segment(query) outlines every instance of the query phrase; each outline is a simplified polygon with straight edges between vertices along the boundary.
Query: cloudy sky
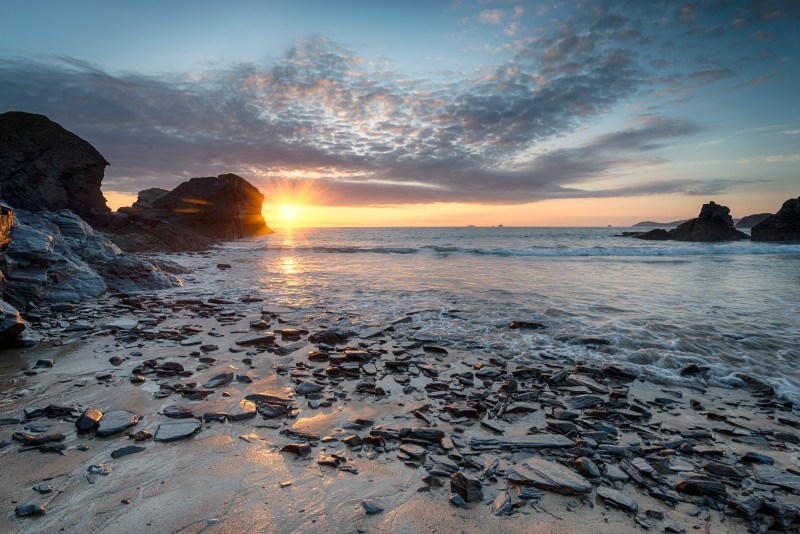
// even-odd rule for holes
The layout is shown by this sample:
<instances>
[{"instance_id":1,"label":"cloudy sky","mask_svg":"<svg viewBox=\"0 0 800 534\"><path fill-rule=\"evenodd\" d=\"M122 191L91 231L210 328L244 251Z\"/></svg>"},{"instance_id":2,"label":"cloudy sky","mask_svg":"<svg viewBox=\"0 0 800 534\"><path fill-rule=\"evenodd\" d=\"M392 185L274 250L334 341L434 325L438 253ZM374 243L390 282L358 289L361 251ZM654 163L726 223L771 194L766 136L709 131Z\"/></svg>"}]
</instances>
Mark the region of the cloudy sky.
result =
<instances>
[{"instance_id":1,"label":"cloudy sky","mask_svg":"<svg viewBox=\"0 0 800 534\"><path fill-rule=\"evenodd\" d=\"M131 203L139 190L151 187L171 188L190 177L235 172L259 186L268 199L267 215L277 217L279 204L302 205L301 225L426 225L430 224L625 225L644 218L669 220L696 215L702 203L712 199L731 206L734 216L777 209L786 198L800 196L800 2L775 0L686 2L600 1L523 2L478 0L380 2L372 1L214 1L0 0L4 21L0 42L0 109L42 113L89 141L110 161L103 189L112 207Z\"/></svg>"}]
</instances>

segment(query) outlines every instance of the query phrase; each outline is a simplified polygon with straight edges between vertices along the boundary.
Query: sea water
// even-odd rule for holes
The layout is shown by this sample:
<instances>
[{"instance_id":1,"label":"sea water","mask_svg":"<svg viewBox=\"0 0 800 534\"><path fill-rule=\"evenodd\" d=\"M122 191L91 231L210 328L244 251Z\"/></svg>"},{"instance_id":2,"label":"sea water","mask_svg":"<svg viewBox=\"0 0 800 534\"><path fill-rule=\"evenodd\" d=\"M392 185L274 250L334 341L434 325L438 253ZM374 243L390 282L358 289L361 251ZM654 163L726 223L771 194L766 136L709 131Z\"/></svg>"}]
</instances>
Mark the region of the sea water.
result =
<instances>
[{"instance_id":1,"label":"sea water","mask_svg":"<svg viewBox=\"0 0 800 534\"><path fill-rule=\"evenodd\" d=\"M736 373L745 373L774 385L781 396L800 400L800 245L773 244L744 241L713 244L639 240L618 236L624 228L569 228L470 227L464 228L353 228L284 230L257 240L228 243L217 250L219 259L236 265L220 289L232 295L258 292L270 303L306 310L321 321L348 318L355 325L383 324L409 312L417 315L415 337L448 342L467 350L523 362L540 359L593 362L617 361L632 364L643 376L656 381L741 385ZM512 330L507 327L512 320L536 321L546 326L539 330ZM573 342L580 335L607 339L610 345L586 346ZM679 372L692 362L709 368L700 375L685 377Z\"/></svg>"}]
</instances>

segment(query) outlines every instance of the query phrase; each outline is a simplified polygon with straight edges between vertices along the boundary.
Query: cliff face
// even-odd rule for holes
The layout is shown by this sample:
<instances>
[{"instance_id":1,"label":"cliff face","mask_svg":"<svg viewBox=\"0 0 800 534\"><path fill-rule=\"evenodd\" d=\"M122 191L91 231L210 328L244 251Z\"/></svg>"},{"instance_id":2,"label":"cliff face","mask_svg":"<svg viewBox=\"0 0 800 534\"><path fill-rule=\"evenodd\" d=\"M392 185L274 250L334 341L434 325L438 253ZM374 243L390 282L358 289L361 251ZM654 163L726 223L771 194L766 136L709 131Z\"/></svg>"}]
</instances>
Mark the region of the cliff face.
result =
<instances>
[{"instance_id":1,"label":"cliff face","mask_svg":"<svg viewBox=\"0 0 800 534\"><path fill-rule=\"evenodd\" d=\"M754 240L769 241L800 241L800 197L790 199L784 202L781 208L778 212L752 227L751 231L751 235Z\"/></svg>"},{"instance_id":2,"label":"cliff face","mask_svg":"<svg viewBox=\"0 0 800 534\"><path fill-rule=\"evenodd\" d=\"M93 223L106 217L110 212L100 188L107 162L99 152L86 141L42 115L20 112L0 113L0 182L4 201L15 208L35 212L68 209Z\"/></svg>"}]
</instances>

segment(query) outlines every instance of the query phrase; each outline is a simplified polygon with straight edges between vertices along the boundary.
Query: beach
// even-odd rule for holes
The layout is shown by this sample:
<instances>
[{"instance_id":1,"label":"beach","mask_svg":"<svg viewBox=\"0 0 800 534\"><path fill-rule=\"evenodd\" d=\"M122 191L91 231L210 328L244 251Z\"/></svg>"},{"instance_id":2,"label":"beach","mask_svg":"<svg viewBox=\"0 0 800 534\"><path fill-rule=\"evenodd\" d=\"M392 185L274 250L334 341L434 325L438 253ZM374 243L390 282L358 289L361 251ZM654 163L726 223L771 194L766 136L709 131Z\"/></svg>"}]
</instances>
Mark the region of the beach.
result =
<instances>
[{"instance_id":1,"label":"beach","mask_svg":"<svg viewBox=\"0 0 800 534\"><path fill-rule=\"evenodd\" d=\"M314 292L291 286L298 278L284 272L280 291L263 289L248 282L252 269L225 246L206 253L169 256L192 271L183 277L184 287L138 295L108 295L84 304L40 306L40 325L49 325L47 339L34 348L6 353L0 375L0 462L4 508L0 529L5 532L747 532L757 528L790 532L796 529L800 465L797 429L800 425L790 397L778 395L768 380L750 380L744 387L724 387L706 369L685 367L679 380L653 379L644 367L609 357L609 345L619 341L584 335L562 343L574 349L572 357L547 356L546 350L523 359L499 347L479 346L486 336L438 330L437 316L469 314L469 310L411 306L384 307L374 294L376 317L354 312L354 302L328 286ZM95 429L79 432L76 423L90 406L106 414L123 409L138 421L104 438ZM537 324L531 314L519 314L517 325L504 320L486 326L511 341L553 330L553 323ZM63 434L63 440L26 446L20 434ZM46 508L44 516L16 517L17 505ZM262 288L274 287L280 272L267 273ZM134 433L145 429L157 439L133 440ZM241 291L232 291L231 280L239 280Z\"/></svg>"}]
</instances>

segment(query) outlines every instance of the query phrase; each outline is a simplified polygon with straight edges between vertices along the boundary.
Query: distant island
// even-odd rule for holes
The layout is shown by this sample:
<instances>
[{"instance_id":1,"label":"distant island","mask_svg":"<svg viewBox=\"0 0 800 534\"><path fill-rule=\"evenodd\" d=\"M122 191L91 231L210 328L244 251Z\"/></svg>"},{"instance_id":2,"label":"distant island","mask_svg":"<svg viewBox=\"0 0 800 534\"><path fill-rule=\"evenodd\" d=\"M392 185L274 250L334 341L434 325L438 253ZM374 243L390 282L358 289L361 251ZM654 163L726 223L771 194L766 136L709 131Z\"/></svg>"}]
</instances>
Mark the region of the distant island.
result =
<instances>
[{"instance_id":1,"label":"distant island","mask_svg":"<svg viewBox=\"0 0 800 534\"><path fill-rule=\"evenodd\" d=\"M748 229L765 220L773 214L769 213L761 213L746 216L740 219L733 219L736 228L741 229ZM649 228L671 228L676 227L688 221L688 220L680 220L669 222L642 221L631 226L634 228L644 227Z\"/></svg>"},{"instance_id":2,"label":"distant island","mask_svg":"<svg viewBox=\"0 0 800 534\"><path fill-rule=\"evenodd\" d=\"M676 227L683 223L689 220L677 220L679 221L665 222L661 222L645 221L634 224L632 227Z\"/></svg>"},{"instance_id":3,"label":"distant island","mask_svg":"<svg viewBox=\"0 0 800 534\"><path fill-rule=\"evenodd\" d=\"M760 214L748 215L739 220L735 225L735 228L741 229L746 228L751 228L756 225L773 215L774 214L768 213L762 213Z\"/></svg>"}]
</instances>

